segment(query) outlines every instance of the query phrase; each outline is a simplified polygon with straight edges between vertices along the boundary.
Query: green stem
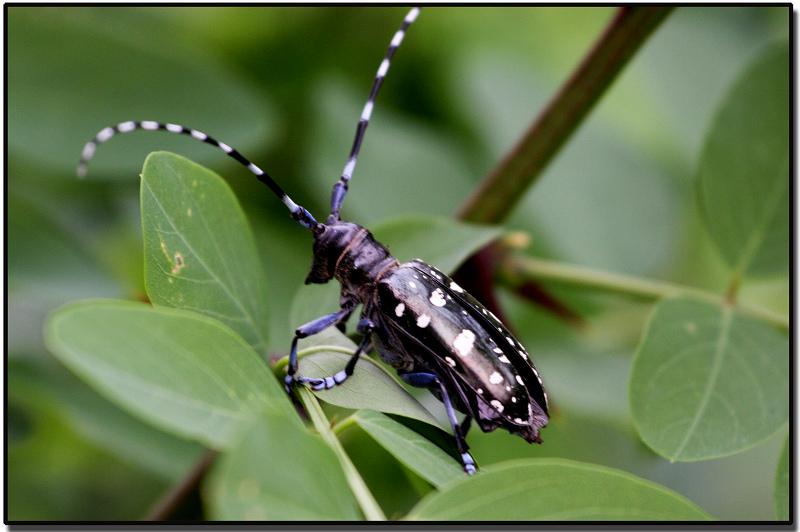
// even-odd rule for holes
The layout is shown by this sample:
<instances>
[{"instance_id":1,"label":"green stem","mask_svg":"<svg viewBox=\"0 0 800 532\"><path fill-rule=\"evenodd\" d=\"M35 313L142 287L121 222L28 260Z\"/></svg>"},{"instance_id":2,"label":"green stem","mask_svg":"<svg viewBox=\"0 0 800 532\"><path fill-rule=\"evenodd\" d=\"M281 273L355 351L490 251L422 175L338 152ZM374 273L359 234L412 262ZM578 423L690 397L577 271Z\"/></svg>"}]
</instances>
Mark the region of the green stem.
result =
<instances>
[{"instance_id":1,"label":"green stem","mask_svg":"<svg viewBox=\"0 0 800 532\"><path fill-rule=\"evenodd\" d=\"M322 344L298 351L297 357L299 361L303 357L309 354L322 351L326 351L337 352L352 355L354 350L348 348L334 345L326 345ZM274 373L279 374L281 369L288 364L288 355L281 358L275 362L273 370Z\"/></svg>"},{"instance_id":2,"label":"green stem","mask_svg":"<svg viewBox=\"0 0 800 532\"><path fill-rule=\"evenodd\" d=\"M515 255L510 255L506 263L498 272L509 285L515 286L531 279L557 282L573 286L579 286L648 299L658 299L682 295L716 304L731 305L730 298L696 288L672 283L656 281L558 262ZM789 316L752 304L739 301L734 304L738 311L762 320L788 332L790 325Z\"/></svg>"},{"instance_id":3,"label":"green stem","mask_svg":"<svg viewBox=\"0 0 800 532\"><path fill-rule=\"evenodd\" d=\"M374 521L386 521L387 519L380 507L334 433L328 420L312 392L304 387L298 387L297 390L308 414L316 429L326 442L333 449L339 460L349 484L367 520Z\"/></svg>"},{"instance_id":4,"label":"green stem","mask_svg":"<svg viewBox=\"0 0 800 532\"><path fill-rule=\"evenodd\" d=\"M672 10L670 6L629 6L620 8L599 40L536 120L517 146L493 169L462 208L458 215L461 220L487 224L500 223L506 218L523 196L524 191L531 185L574 131L639 47Z\"/></svg>"},{"instance_id":5,"label":"green stem","mask_svg":"<svg viewBox=\"0 0 800 532\"><path fill-rule=\"evenodd\" d=\"M355 414L351 414L332 426L332 430L334 434L339 435L350 427L358 425L355 419Z\"/></svg>"}]
</instances>

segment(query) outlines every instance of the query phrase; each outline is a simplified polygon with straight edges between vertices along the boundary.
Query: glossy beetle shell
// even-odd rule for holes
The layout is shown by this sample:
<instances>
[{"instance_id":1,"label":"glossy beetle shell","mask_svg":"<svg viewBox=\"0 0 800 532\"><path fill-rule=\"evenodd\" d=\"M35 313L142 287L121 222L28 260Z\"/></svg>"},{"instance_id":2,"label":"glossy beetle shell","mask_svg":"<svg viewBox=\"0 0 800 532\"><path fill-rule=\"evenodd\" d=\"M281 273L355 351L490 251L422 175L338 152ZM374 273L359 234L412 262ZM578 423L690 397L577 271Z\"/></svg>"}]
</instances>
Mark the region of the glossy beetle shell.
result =
<instances>
[{"instance_id":1,"label":"glossy beetle shell","mask_svg":"<svg viewBox=\"0 0 800 532\"><path fill-rule=\"evenodd\" d=\"M496 317L439 270L419 260L414 260L401 265L384 276L378 283L371 302L366 306L364 315L376 323L372 339L381 358L401 374L419 372L433 373L442 377L457 409L472 416L484 432L501 427L532 442L540 442L538 431L548 423L546 394L536 371L528 359L525 350Z\"/></svg>"}]
</instances>

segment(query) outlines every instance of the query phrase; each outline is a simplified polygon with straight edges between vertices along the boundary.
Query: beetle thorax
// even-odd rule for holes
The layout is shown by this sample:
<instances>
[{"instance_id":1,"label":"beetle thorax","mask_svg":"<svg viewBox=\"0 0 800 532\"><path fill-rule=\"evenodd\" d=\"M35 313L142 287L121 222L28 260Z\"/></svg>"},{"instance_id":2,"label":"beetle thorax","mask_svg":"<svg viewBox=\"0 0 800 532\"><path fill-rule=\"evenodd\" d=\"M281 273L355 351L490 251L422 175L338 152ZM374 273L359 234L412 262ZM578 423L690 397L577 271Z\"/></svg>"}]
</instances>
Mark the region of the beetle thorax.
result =
<instances>
[{"instance_id":1,"label":"beetle thorax","mask_svg":"<svg viewBox=\"0 0 800 532\"><path fill-rule=\"evenodd\" d=\"M341 283L343 294L350 294L363 303L368 300L378 279L387 272L397 267L399 263L381 243L377 242L368 230L355 223L337 221L324 225L324 230L315 235L315 242L313 248L314 257L306 283L324 284L334 277Z\"/></svg>"}]
</instances>

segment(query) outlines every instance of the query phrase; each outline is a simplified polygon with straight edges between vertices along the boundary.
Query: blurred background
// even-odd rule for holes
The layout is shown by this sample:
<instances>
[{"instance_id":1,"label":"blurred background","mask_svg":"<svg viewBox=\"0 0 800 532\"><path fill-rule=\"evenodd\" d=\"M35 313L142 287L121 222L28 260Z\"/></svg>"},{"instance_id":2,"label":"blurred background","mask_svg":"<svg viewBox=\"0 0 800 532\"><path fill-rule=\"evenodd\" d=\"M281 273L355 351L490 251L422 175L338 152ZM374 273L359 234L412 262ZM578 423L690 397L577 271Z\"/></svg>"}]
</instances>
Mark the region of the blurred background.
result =
<instances>
[{"instance_id":1,"label":"blurred background","mask_svg":"<svg viewBox=\"0 0 800 532\"><path fill-rule=\"evenodd\" d=\"M101 146L83 181L74 174L82 146L102 128L126 120L153 120L185 124L232 145L271 174L294 199L320 217L328 208L331 187L343 169L360 112L390 40L408 10L403 7L7 7L7 520L138 519L203 454L201 446L158 432L115 407L69 373L44 348L41 330L46 314L65 302L96 297L144 299L138 175L147 152L175 151L215 170L230 183L248 214L270 285L272 353L284 355L294 327L287 318L292 296L303 283L311 257L310 238L288 216L282 204L246 171L206 144L164 133L136 132ZM508 227L531 234L529 254L722 292L727 282L726 269L699 224L693 197L694 170L702 141L716 107L738 72L768 44L789 37L790 7L695 7L676 9L646 43L509 219ZM369 226L404 214L452 216L482 177L512 147L608 23L615 10L601 7L469 8L425 7L395 57L378 99L342 217ZM641 445L630 421L626 391L630 362L650 305L554 287L553 291L588 320L580 331L507 293L500 293L512 325L544 376L555 414L540 448L501 432L469 434L473 452L482 465L521 456L558 456L616 467L670 487L720 519L773 519L772 485L783 433L742 454L707 462L670 464ZM788 312L788 280L780 277L744 285L740 294L773 310ZM388 458L354 433L348 447L361 453L355 462ZM375 493L403 510L403 494Z\"/></svg>"}]
</instances>

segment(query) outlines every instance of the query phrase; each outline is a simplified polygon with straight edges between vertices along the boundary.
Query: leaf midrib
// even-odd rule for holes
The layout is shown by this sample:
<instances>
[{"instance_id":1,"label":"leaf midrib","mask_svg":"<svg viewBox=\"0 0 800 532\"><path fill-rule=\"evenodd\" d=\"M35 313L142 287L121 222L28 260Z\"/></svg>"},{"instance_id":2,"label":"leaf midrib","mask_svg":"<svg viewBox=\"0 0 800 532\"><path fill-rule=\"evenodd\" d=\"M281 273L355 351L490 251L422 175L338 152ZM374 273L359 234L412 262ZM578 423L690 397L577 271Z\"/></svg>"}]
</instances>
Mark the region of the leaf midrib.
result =
<instances>
[{"instance_id":1,"label":"leaf midrib","mask_svg":"<svg viewBox=\"0 0 800 532\"><path fill-rule=\"evenodd\" d=\"M706 411L711 398L714 394L714 390L721 371L722 365L730 338L731 326L733 315L733 308L727 305L722 308L719 335L715 344L713 363L705 389L697 408L696 412L686 433L682 441L673 454L673 459L679 458L683 450L694 435L695 431Z\"/></svg>"}]
</instances>

